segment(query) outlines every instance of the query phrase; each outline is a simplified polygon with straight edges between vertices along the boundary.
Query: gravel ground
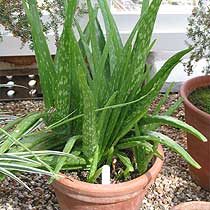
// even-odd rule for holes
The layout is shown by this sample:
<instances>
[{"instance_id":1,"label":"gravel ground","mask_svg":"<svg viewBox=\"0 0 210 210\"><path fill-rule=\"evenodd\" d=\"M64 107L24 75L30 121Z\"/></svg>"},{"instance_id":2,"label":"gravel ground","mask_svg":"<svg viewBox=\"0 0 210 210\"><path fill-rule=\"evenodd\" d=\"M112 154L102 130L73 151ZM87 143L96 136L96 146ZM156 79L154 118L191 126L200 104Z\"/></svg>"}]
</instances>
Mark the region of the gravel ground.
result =
<instances>
[{"instance_id":1,"label":"gravel ground","mask_svg":"<svg viewBox=\"0 0 210 210\"><path fill-rule=\"evenodd\" d=\"M143 206L141 210L169 210L173 206L180 203L195 200L210 201L210 194L192 182L186 162L172 152L165 148L165 159L163 168L154 185L149 190L143 202ZM47 183L47 178L36 175L26 175L22 176L22 180L26 182L32 190L32 192L28 191L17 183L9 179L7 179L0 184L0 210L55 210L59 209L53 190ZM31 101L24 101L20 102L0 103L0 110L8 111L12 114L21 115L28 112L42 110L42 102L38 101L33 102ZM162 125L161 129L164 134L167 134L178 142L183 146L186 147L186 134L177 129L172 129ZM163 111L177 99L177 95L173 93L169 98L168 102L164 105ZM182 107L177 112L175 116L183 120L184 116L183 108ZM152 110L154 105L150 105Z\"/></svg>"}]
</instances>

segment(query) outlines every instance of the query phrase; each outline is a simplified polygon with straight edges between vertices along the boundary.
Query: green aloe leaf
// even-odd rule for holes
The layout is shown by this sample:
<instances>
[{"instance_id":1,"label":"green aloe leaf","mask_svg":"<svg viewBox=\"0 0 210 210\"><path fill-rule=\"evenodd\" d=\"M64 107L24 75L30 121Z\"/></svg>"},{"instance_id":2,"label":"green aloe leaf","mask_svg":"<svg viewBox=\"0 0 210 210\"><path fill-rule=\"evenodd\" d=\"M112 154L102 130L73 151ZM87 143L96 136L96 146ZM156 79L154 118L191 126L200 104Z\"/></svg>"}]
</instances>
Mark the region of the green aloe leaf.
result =
<instances>
[{"instance_id":1,"label":"green aloe leaf","mask_svg":"<svg viewBox=\"0 0 210 210\"><path fill-rule=\"evenodd\" d=\"M53 173L53 170L52 172L51 167L44 162L29 149L23 144L22 145L21 140L20 142L18 138L17 140L14 136L14 135L9 134L8 132L0 128L0 130L9 138L6 140L11 141L12 144L6 145L8 148L8 150L10 146L14 143L16 143L16 144L21 146L22 147L27 151L31 153L31 156L32 154L34 158L49 171ZM4 147L2 148L5 149L5 145L3 144Z\"/></svg>"},{"instance_id":2,"label":"green aloe leaf","mask_svg":"<svg viewBox=\"0 0 210 210\"><path fill-rule=\"evenodd\" d=\"M111 147L108 152L107 155L106 165L111 165L114 153L115 152L114 147Z\"/></svg>"},{"instance_id":3,"label":"green aloe leaf","mask_svg":"<svg viewBox=\"0 0 210 210\"><path fill-rule=\"evenodd\" d=\"M44 97L45 107L47 110L54 106L54 96L56 95L54 90L56 83L54 79L55 71L52 58L50 54L50 53L43 30L42 24L40 20L39 13L36 0L22 0L23 6L27 16L29 23L30 23L33 41L34 48L37 62L39 70L39 76L42 88L42 92Z\"/></svg>"},{"instance_id":4,"label":"green aloe leaf","mask_svg":"<svg viewBox=\"0 0 210 210\"><path fill-rule=\"evenodd\" d=\"M192 49L188 49L180 52L170 58L162 67L159 71L145 86L142 90L139 95L140 96L142 97L142 100L138 100L140 101L134 105L127 118L127 119L124 120L124 124L119 134L117 140L116 138L115 143L116 145L117 141L125 135L147 112L147 110L152 102L158 94L168 76L172 70L179 62L182 57Z\"/></svg>"},{"instance_id":5,"label":"green aloe leaf","mask_svg":"<svg viewBox=\"0 0 210 210\"><path fill-rule=\"evenodd\" d=\"M159 82L158 91L159 92L169 75L174 67L179 63L183 56L184 56L192 50L193 49L189 48L187 49L186 49L177 53L167 60L161 68L150 81L146 84L144 88L140 94L146 94L157 82Z\"/></svg>"},{"instance_id":6,"label":"green aloe leaf","mask_svg":"<svg viewBox=\"0 0 210 210\"><path fill-rule=\"evenodd\" d=\"M144 73L145 65L148 54L150 52L150 48L149 48L152 34L156 18L159 7L161 3L161 0L152 1L152 2L150 6L147 10L147 11L143 13L141 25L139 27L136 40L134 44L131 61L133 72L131 79L132 84L131 85L131 90L135 93L139 88L139 84L143 83L142 82L142 77Z\"/></svg>"},{"instance_id":7,"label":"green aloe leaf","mask_svg":"<svg viewBox=\"0 0 210 210\"><path fill-rule=\"evenodd\" d=\"M66 160L63 165L62 170L66 170L66 168L70 168L77 167L85 169L83 170L90 169L90 166L85 159L80 156L74 155L72 150L72 154L63 153L66 155L61 155L61 157L66 157ZM57 164L60 157L60 154L59 156L50 155L52 156L43 155L45 156L41 156L40 158L49 165L52 167L50 168L55 168ZM34 167L35 167L35 165L31 165Z\"/></svg>"},{"instance_id":8,"label":"green aloe leaf","mask_svg":"<svg viewBox=\"0 0 210 210\"><path fill-rule=\"evenodd\" d=\"M80 37L80 42L79 40L81 51L82 49L83 55L86 59L87 57L88 64L92 75L95 70L94 69L94 65L93 58L91 52L91 50L89 48L89 40L86 36L84 32L82 32L82 30L77 20L75 20L75 24ZM90 24L88 24L88 25L90 29Z\"/></svg>"},{"instance_id":9,"label":"green aloe leaf","mask_svg":"<svg viewBox=\"0 0 210 210\"><path fill-rule=\"evenodd\" d=\"M80 136L74 136L70 138L67 142L63 150L64 153L70 153L76 141L82 137ZM57 164L54 171L56 175L58 172L59 174L59 172L62 168L64 164L67 159L67 157L65 156L61 157L63 156L59 157ZM53 180L52 178L49 182L51 183Z\"/></svg>"},{"instance_id":10,"label":"green aloe leaf","mask_svg":"<svg viewBox=\"0 0 210 210\"><path fill-rule=\"evenodd\" d=\"M118 65L116 66L114 71L112 84L113 86L113 90L117 90L120 89L119 99L125 102L128 98L132 101L135 97L135 93L139 90L144 77L145 62L150 48L150 40L152 33L153 28L157 13L161 0L159 1L153 1L148 9L143 15L140 19L138 23L131 34L122 52L122 54L119 58ZM112 142L116 137L118 140L125 134L121 134L125 123L129 119L125 119L130 116L129 128L124 132L127 133L139 119L134 120L135 116L138 116L136 112L133 116L126 114L130 111L126 108L122 111L116 111L112 116L112 122L116 122L120 122L120 127L118 124L114 123L111 126L110 131L115 131L115 133L112 137ZM132 48L133 37L135 36L135 33L137 37L134 43L134 47ZM139 105L138 110L144 110ZM142 111L142 117L145 113ZM134 124L130 122L133 120ZM151 102L147 103L150 104Z\"/></svg>"},{"instance_id":11,"label":"green aloe leaf","mask_svg":"<svg viewBox=\"0 0 210 210\"><path fill-rule=\"evenodd\" d=\"M146 148L150 151L152 152L153 151L152 146L150 143L146 142L139 141L135 141L135 139L131 140L127 142L123 143L120 143L115 147L120 150L124 149L133 148L139 146L145 147Z\"/></svg>"},{"instance_id":12,"label":"green aloe leaf","mask_svg":"<svg viewBox=\"0 0 210 210\"><path fill-rule=\"evenodd\" d=\"M98 143L98 134L96 121L96 117L95 108L96 110L95 100L93 94L88 85L86 76L82 70L80 69L78 73L79 82L81 91L83 96L83 110L84 114L83 121L83 131L82 146L82 150L84 154L88 159L92 159L94 155L95 150Z\"/></svg>"},{"instance_id":13,"label":"green aloe leaf","mask_svg":"<svg viewBox=\"0 0 210 210\"><path fill-rule=\"evenodd\" d=\"M144 117L140 122L140 124L144 125L151 124L156 124L154 123L162 124L166 124L174 127L179 128L195 136L199 139L203 141L204 142L208 141L206 137L204 135L194 128L186 123L175 118L168 116L146 116L148 117Z\"/></svg>"},{"instance_id":14,"label":"green aloe leaf","mask_svg":"<svg viewBox=\"0 0 210 210\"><path fill-rule=\"evenodd\" d=\"M157 115L160 111L164 103L166 103L166 99L167 100L170 93L174 86L174 83L171 83L169 87L166 92L157 105L152 114L155 115Z\"/></svg>"},{"instance_id":15,"label":"green aloe leaf","mask_svg":"<svg viewBox=\"0 0 210 210\"><path fill-rule=\"evenodd\" d=\"M183 98L180 97L175 103L168 108L168 110L163 113L163 115L170 116L171 115L179 108L183 101Z\"/></svg>"},{"instance_id":16,"label":"green aloe leaf","mask_svg":"<svg viewBox=\"0 0 210 210\"><path fill-rule=\"evenodd\" d=\"M20 121L17 125L13 132L12 131L11 137L17 139L21 137L27 130L41 118L45 115L42 113L34 113L34 114L27 116ZM15 142L12 141L10 137L8 137L0 147L0 153L4 153L5 152L9 149L11 145L15 143ZM1 132L3 132L3 129L1 129Z\"/></svg>"},{"instance_id":17,"label":"green aloe leaf","mask_svg":"<svg viewBox=\"0 0 210 210\"><path fill-rule=\"evenodd\" d=\"M104 109L101 113L99 117L98 126L98 130L100 131L99 146L101 151L100 153L100 157L101 157L103 153L106 149L107 143L108 145L108 140L109 140L108 138L104 138L107 126L108 126L109 121L112 111L109 109ZM110 107L113 103L114 102L117 95L117 92L115 92L109 99L106 104L105 107Z\"/></svg>"},{"instance_id":18,"label":"green aloe leaf","mask_svg":"<svg viewBox=\"0 0 210 210\"><path fill-rule=\"evenodd\" d=\"M106 129L106 134L104 138L105 139L107 139L104 141L109 141L109 145L113 144L112 143L112 139L111 141L109 140L112 136L116 136L118 134L120 127L121 129L121 124L124 121L119 118L122 112L126 116L126 112L125 111L124 113L122 109L115 109L117 110L113 110L110 116L110 122L112 123L109 123ZM118 104L122 104L126 102L125 101L120 93L124 91L122 86L121 88L120 85L120 80L119 78L123 75L119 74L117 78L113 77L116 75L113 75L111 83L112 87L110 88L115 92L120 90L120 91L116 98L115 103L117 103L115 107L116 108L122 107L122 106ZM117 67L126 69L129 68L128 63L129 65L129 60L132 50L131 45L128 51L129 53L130 54L124 53L121 58L123 62ZM125 73L124 71L123 74Z\"/></svg>"},{"instance_id":19,"label":"green aloe leaf","mask_svg":"<svg viewBox=\"0 0 210 210\"><path fill-rule=\"evenodd\" d=\"M129 157L127 157L127 155L123 153L118 151L116 154L117 156L120 160L126 167L129 172L133 172L134 170L132 163Z\"/></svg>"},{"instance_id":20,"label":"green aloe leaf","mask_svg":"<svg viewBox=\"0 0 210 210\"><path fill-rule=\"evenodd\" d=\"M70 108L72 94L72 88L76 88L72 86L72 75L75 70L74 71L74 66L72 66L73 61L72 61L74 54L72 46L71 35L73 33L72 26L75 11L77 3L77 0L73 0L68 2L67 11L65 17L65 21L63 31L59 42L59 46L55 57L55 65L56 77L57 83L55 87L56 94L55 95L56 120L60 120L61 119L70 113Z\"/></svg>"},{"instance_id":21,"label":"green aloe leaf","mask_svg":"<svg viewBox=\"0 0 210 210\"><path fill-rule=\"evenodd\" d=\"M87 182L92 182L96 181L94 179L96 176L97 169L99 157L99 146L97 146L95 150L95 151L91 165L89 175L87 180L89 181Z\"/></svg>"},{"instance_id":22,"label":"green aloe leaf","mask_svg":"<svg viewBox=\"0 0 210 210\"><path fill-rule=\"evenodd\" d=\"M94 15L94 10L93 8L90 0L87 0L88 10L89 18L90 30L91 36L90 34L91 44L92 52L94 65L94 69L96 72L97 67L99 64L100 51L97 38L96 31L95 23L96 17ZM95 71L94 74L96 73Z\"/></svg>"},{"instance_id":23,"label":"green aloe leaf","mask_svg":"<svg viewBox=\"0 0 210 210\"><path fill-rule=\"evenodd\" d=\"M3 128L6 132L7 131L11 129L21 121L23 119L20 117L7 123ZM4 133L0 130L0 137L3 137L5 135L1 136L1 135Z\"/></svg>"},{"instance_id":24,"label":"green aloe leaf","mask_svg":"<svg viewBox=\"0 0 210 210\"><path fill-rule=\"evenodd\" d=\"M151 141L157 142L164 145L168 147L172 150L174 151L184 158L187 162L193 166L198 169L202 168L201 167L189 154L189 153L182 148L182 147L169 137L163 134L156 132L147 132L146 134L150 136L151 136Z\"/></svg>"},{"instance_id":25,"label":"green aloe leaf","mask_svg":"<svg viewBox=\"0 0 210 210\"><path fill-rule=\"evenodd\" d=\"M110 10L109 6L106 0L98 0L99 5L101 10L104 21L105 26L106 30L106 34L109 35L110 32L113 32L112 43L110 46L109 52L110 66L110 72L112 73L114 69L118 58L122 50L123 45L122 44L121 38L115 22Z\"/></svg>"},{"instance_id":26,"label":"green aloe leaf","mask_svg":"<svg viewBox=\"0 0 210 210\"><path fill-rule=\"evenodd\" d=\"M78 42L79 45L82 53L85 58L85 54L86 54L83 47L84 47L83 44L83 42L81 38L81 33L83 34L82 36L89 45L90 41L90 33L91 35L90 31L91 33L90 28L90 22L88 22L83 32L82 31L82 30L76 18L75 20L75 24L78 31L80 35L80 38ZM93 11L95 12L94 17L95 18L97 17L98 13L98 8L97 8Z\"/></svg>"},{"instance_id":27,"label":"green aloe leaf","mask_svg":"<svg viewBox=\"0 0 210 210\"><path fill-rule=\"evenodd\" d=\"M142 5L141 11L141 15L143 15L143 14L149 7L150 0L143 0Z\"/></svg>"},{"instance_id":28,"label":"green aloe leaf","mask_svg":"<svg viewBox=\"0 0 210 210\"><path fill-rule=\"evenodd\" d=\"M37 132L29 134L22 136L21 141L21 143L25 145L28 148L32 150L34 150L35 147L40 144L48 141L49 139L51 142L53 147L54 142L57 140L57 136L59 136L55 133L49 132L49 133L41 131L42 132ZM15 146L10 148L9 151L10 152L18 152L25 151L25 149L19 145L20 146L16 145Z\"/></svg>"}]
</instances>

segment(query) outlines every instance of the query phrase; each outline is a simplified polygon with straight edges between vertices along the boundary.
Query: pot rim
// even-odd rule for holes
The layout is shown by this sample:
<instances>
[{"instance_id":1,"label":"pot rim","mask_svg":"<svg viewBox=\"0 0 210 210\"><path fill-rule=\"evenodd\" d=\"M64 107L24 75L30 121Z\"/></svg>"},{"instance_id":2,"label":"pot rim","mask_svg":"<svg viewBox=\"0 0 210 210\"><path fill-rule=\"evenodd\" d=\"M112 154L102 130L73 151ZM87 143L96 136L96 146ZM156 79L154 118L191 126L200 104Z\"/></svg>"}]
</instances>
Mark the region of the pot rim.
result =
<instances>
[{"instance_id":1,"label":"pot rim","mask_svg":"<svg viewBox=\"0 0 210 210\"><path fill-rule=\"evenodd\" d=\"M207 113L201 110L194 105L189 101L188 97L192 91L197 90L195 89L200 88L196 86L198 85L193 86L195 87L190 89L187 87L192 83L199 83L197 82L198 80L207 81L205 82L209 81L209 86L210 84L210 75L204 75L206 76L201 76L195 77L184 82L180 89L180 94L181 96L184 100L185 105L186 105L192 110L195 112L196 112L204 118L204 119L209 121L210 119L210 114ZM202 86L205 87L206 87L206 85L204 85L208 83L206 83ZM189 92L187 91L189 90Z\"/></svg>"},{"instance_id":2,"label":"pot rim","mask_svg":"<svg viewBox=\"0 0 210 210\"><path fill-rule=\"evenodd\" d=\"M210 202L204 201L189 201L191 202L186 202L178 204L178 205L173 207L172 210L179 210L181 208L187 208L191 206L195 206L199 204L203 207L206 208L206 207L210 207Z\"/></svg>"},{"instance_id":3,"label":"pot rim","mask_svg":"<svg viewBox=\"0 0 210 210\"><path fill-rule=\"evenodd\" d=\"M114 195L122 195L126 193L132 193L141 189L142 188L138 186L144 186L144 190L153 180L153 177L156 177L162 168L163 162L158 156L150 169L144 174L132 180L121 183L105 185L99 184L94 184L76 180L71 178L72 179L66 178L68 177L62 174L65 177L54 181L52 185L53 185L54 188L58 188L60 184L61 185L67 190L78 192L79 190L79 194L90 194L94 195L98 197L107 195L109 197L110 195L110 197ZM161 145L159 145L158 149L161 154L163 155L163 150Z\"/></svg>"}]
</instances>

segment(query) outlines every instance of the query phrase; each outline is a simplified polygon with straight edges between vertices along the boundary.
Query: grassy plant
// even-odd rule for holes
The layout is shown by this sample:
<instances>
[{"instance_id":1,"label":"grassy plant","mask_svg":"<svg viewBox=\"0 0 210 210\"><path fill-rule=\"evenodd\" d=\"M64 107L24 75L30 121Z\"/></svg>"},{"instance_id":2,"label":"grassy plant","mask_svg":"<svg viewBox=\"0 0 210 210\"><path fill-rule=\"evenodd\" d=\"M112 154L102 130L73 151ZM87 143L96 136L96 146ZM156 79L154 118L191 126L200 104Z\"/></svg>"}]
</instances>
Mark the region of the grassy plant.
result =
<instances>
[{"instance_id":1,"label":"grassy plant","mask_svg":"<svg viewBox=\"0 0 210 210\"><path fill-rule=\"evenodd\" d=\"M97 17L97 9L92 5L90 0L87 0L89 19L86 29L82 30L78 22L74 18L77 0L66 1L65 10L65 21L63 31L60 38L55 60L52 60L43 31L37 8L36 0L22 0L31 27L34 46L36 55L46 111L41 117L45 118L47 128L37 133L24 136L20 141L32 150L50 149L63 150L71 154L73 158L58 158L52 161L49 157L45 157L45 161L54 164L56 174L59 170L81 168L89 170L88 182L94 182L104 164L111 164L113 157L117 158L125 167L124 175L126 176L134 170L138 170L140 175L148 169L148 164L154 156L160 156L157 149L159 144L163 144L175 151L196 168L201 166L181 147L175 141L155 130L161 124L167 124L184 130L196 136L203 141L207 140L202 134L187 124L169 116L180 103L180 100L164 114L159 114L160 109L168 94L159 104L152 115L148 114L149 107L159 93L168 76L172 70L191 49L184 50L176 54L167 61L153 78L148 80L148 72L150 68L145 68L147 57L153 45L151 38L156 16L162 0L153 0L149 5L149 1L144 1L144 10L124 46L106 0L98 0L98 4L104 19L106 34L106 38ZM0 149L4 151L9 150L10 143L6 141ZM75 35L74 21L80 36L78 41ZM133 155L133 159L125 152L130 151Z\"/></svg>"},{"instance_id":2,"label":"grassy plant","mask_svg":"<svg viewBox=\"0 0 210 210\"><path fill-rule=\"evenodd\" d=\"M40 113L34 113L24 118L20 118L15 116L10 115L5 112L0 112L0 173L0 180L3 180L6 176L12 178L25 187L30 190L30 188L15 174L21 172L34 173L38 174L47 175L54 178L58 177L55 173L50 165L45 160L46 156L51 159L51 165L54 157L66 158L77 159L76 156L61 152L57 151L51 151L45 150L33 151L29 149L25 141L22 140L23 136L31 132L39 126L41 121L40 118L43 115ZM2 127L5 123L4 130Z\"/></svg>"}]
</instances>

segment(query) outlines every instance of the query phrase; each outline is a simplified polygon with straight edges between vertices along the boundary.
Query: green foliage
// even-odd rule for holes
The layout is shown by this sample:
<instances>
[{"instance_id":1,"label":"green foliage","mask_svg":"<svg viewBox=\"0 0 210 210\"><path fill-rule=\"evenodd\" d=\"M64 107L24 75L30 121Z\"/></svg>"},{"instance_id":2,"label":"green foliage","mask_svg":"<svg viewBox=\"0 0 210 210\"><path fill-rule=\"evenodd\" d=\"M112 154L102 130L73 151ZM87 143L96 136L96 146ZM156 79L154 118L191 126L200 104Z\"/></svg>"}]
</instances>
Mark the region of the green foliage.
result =
<instances>
[{"instance_id":1,"label":"green foliage","mask_svg":"<svg viewBox=\"0 0 210 210\"><path fill-rule=\"evenodd\" d=\"M192 74L197 63L198 62L202 59L206 62L205 67L201 70L206 74L210 74L210 37L209 39L210 33L210 5L209 1L207 1L199 0L197 6L193 9L192 14L189 18L188 21L187 35L190 40L191 41L187 44L194 49L191 52L189 61L185 64L186 70L189 75Z\"/></svg>"},{"instance_id":2,"label":"green foliage","mask_svg":"<svg viewBox=\"0 0 210 210\"><path fill-rule=\"evenodd\" d=\"M89 16L89 21L83 32L77 20L75 24L81 38L77 41L72 23L74 15L76 0L66 2L65 11L65 22L55 60L51 60L38 13L35 0L22 0L32 29L32 35L36 54L46 110L45 117L48 127L42 130L42 139L45 132L47 136L39 147L46 150L52 149L66 151L73 155L77 154L76 158L57 159L53 161L46 156L44 160L58 171L62 169L84 168L90 170L88 181L93 183L101 171L101 167L106 163L111 164L114 157L125 166L124 174L126 178L131 171L138 170L140 174L145 172L151 159L155 156L162 157L158 152L158 144L162 143L173 149L195 167L199 168L199 164L192 159L189 154L172 140L162 135L153 132L158 124L168 124L185 130L195 135L202 140L207 140L204 136L191 127L172 118L158 115L163 102L156 108L154 117L148 114L149 107L158 94L171 71L191 49L182 50L168 60L154 77L148 80L148 75L149 68L145 68L146 60L152 45L150 42L156 16L162 0L154 0L148 5L145 0L145 9L125 45L123 45L117 28L106 1L98 0L98 4L103 16L106 30L105 38L96 15L98 8L94 8L90 0L87 1ZM40 140L35 135L41 135L36 133L30 137L35 142ZM18 142L28 142L27 135ZM169 111L170 115L174 111L174 107ZM75 136L81 137L75 142ZM31 150L35 148L32 143ZM54 138L49 133L54 134ZM163 101L167 98L167 94Z\"/></svg>"},{"instance_id":3,"label":"green foliage","mask_svg":"<svg viewBox=\"0 0 210 210\"><path fill-rule=\"evenodd\" d=\"M13 179L25 187L30 190L30 188L14 174L21 172L34 173L47 175L56 179L57 175L52 170L51 166L46 163L40 156L45 156L52 157L63 156L63 158L77 159L77 157L73 157L68 154L56 151L31 151L21 140L24 134L25 133L30 132L31 128L31 124L35 124L34 120L36 120L41 117L41 113L36 113L29 116L25 118L17 118L14 120L14 116L7 115L3 113L0 113L0 120L13 120L6 125L3 130L0 126L0 151L1 149L0 156L0 180L3 180L6 176ZM17 146L22 147L25 152L18 151ZM13 132L8 132L6 131L14 128ZM13 149L15 153L9 151Z\"/></svg>"},{"instance_id":4,"label":"green foliage","mask_svg":"<svg viewBox=\"0 0 210 210\"><path fill-rule=\"evenodd\" d=\"M0 24L8 31L12 33L14 37L19 37L23 45L29 43L31 47L33 47L30 27L28 23L27 17L24 10L21 0L0 0ZM63 24L64 20L64 5L65 1L61 0L44 0L39 2L38 6L40 17L42 17L47 14L49 18L43 22L43 29L46 34L51 31L53 31L57 45L59 38L59 27ZM82 0L78 4L76 14L79 17L83 15L87 12L87 7L85 2ZM0 32L0 42L5 32Z\"/></svg>"}]
</instances>

